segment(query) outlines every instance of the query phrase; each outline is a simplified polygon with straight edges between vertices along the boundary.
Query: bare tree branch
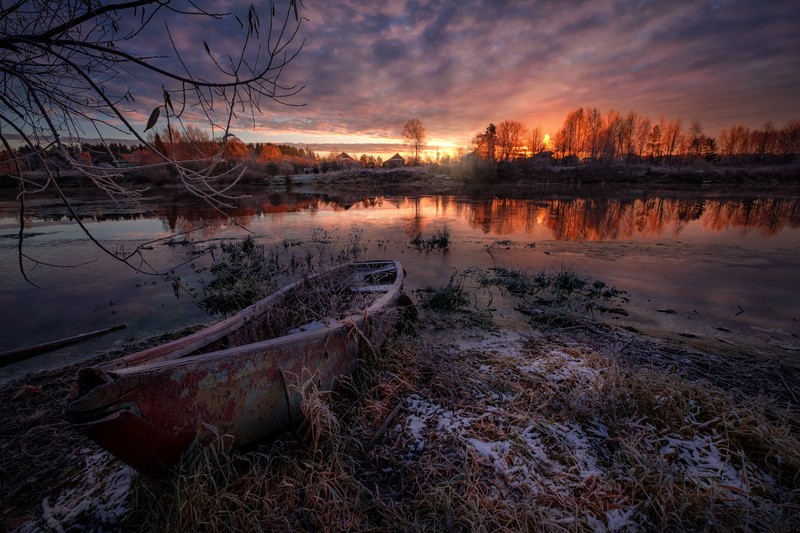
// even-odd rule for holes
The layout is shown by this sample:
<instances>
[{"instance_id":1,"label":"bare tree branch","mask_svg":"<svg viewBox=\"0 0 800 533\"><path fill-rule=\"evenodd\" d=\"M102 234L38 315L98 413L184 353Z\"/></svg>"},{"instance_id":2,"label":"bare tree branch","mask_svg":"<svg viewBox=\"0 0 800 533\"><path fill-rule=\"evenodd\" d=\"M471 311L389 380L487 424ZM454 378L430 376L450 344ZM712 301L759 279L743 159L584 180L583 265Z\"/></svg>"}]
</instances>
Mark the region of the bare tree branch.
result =
<instances>
[{"instance_id":1,"label":"bare tree branch","mask_svg":"<svg viewBox=\"0 0 800 533\"><path fill-rule=\"evenodd\" d=\"M57 177L62 170L75 172L114 199L123 197L138 202L142 192L131 187L125 176L167 168L182 186L220 211L236 198L230 193L245 169L223 159L241 113L254 123L267 101L288 106L303 105L291 101L304 86L282 82L285 71L306 44L299 34L304 20L299 13L300 0L284 0L281 16L272 1L267 8L269 22L264 32L257 9L251 4L244 13L210 11L192 0L137 0L107 3L96 0L21 0L0 7L0 139L17 170L9 176L19 182L20 221L19 245L20 269L25 278L23 243L25 200L32 195L54 190L85 233L101 250L139 270L142 266L129 263L134 254L119 254L105 248L78 218ZM153 159L116 168L96 165L77 156L74 145L88 138L86 131L103 141L112 133L127 135ZM212 129L214 151L198 151L192 158L177 158L174 144L165 152L143 133L142 116L165 121L168 132L178 127L183 133L201 123ZM216 26L220 43L209 37L194 43L178 42L173 30L192 27L192 23ZM230 42L237 35L231 26L240 28L238 49L233 54ZM161 86L160 93L155 95L144 80ZM201 46L205 49L205 64L196 49ZM227 51L223 56L216 53L217 45Z\"/></svg>"}]
</instances>

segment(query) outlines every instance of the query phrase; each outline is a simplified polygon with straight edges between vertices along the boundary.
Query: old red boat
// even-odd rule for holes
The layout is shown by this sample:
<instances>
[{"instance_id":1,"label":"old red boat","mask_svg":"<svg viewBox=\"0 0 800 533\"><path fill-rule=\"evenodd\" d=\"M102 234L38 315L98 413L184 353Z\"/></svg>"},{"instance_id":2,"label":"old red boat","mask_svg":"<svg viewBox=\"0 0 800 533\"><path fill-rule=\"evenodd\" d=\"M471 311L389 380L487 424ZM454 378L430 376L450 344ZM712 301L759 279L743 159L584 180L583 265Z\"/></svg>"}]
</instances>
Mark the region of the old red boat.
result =
<instances>
[{"instance_id":1,"label":"old red boat","mask_svg":"<svg viewBox=\"0 0 800 533\"><path fill-rule=\"evenodd\" d=\"M391 333L404 309L412 303L402 291L404 271L396 260L349 263L315 275L288 286L236 314L191 335L122 358L114 362L80 370L78 381L81 396L68 407L68 420L107 450L145 475L158 476L175 464L194 440L209 441L218 435L231 435L235 445L243 445L287 427L301 418L301 398L298 387L312 378L320 391L331 390L339 378L352 373L362 350L382 344Z\"/></svg>"}]
</instances>

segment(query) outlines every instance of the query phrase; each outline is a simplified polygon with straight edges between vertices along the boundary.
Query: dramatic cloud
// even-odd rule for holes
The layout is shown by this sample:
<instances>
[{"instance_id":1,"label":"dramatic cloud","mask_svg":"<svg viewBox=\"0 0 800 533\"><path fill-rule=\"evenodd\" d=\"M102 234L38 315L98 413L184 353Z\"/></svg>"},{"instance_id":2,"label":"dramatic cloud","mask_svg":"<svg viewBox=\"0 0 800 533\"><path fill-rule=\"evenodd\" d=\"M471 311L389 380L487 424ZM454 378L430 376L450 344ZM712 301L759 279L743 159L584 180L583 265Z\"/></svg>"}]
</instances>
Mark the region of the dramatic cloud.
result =
<instances>
[{"instance_id":1,"label":"dramatic cloud","mask_svg":"<svg viewBox=\"0 0 800 533\"><path fill-rule=\"evenodd\" d=\"M700 121L708 133L716 136L721 128L740 122L754 129L770 119L779 125L800 115L800 31L800 4L795 0L756 2L748 0L651 1L615 0L589 1L411 0L387 2L355 0L306 0L302 33L306 40L303 50L284 75L284 82L307 86L295 102L307 104L303 107L265 106L263 115L249 118L237 133L247 140L336 143L398 141L403 124L414 116L423 122L433 143L464 145L490 122L512 119L552 132L559 126L568 110L583 106L639 112L655 119L662 115ZM211 40L204 27L187 24L172 29L177 46L202 50L202 41L208 39L214 50L235 49L242 33L232 26L229 33ZM204 52L191 59L201 66Z\"/></svg>"}]
</instances>

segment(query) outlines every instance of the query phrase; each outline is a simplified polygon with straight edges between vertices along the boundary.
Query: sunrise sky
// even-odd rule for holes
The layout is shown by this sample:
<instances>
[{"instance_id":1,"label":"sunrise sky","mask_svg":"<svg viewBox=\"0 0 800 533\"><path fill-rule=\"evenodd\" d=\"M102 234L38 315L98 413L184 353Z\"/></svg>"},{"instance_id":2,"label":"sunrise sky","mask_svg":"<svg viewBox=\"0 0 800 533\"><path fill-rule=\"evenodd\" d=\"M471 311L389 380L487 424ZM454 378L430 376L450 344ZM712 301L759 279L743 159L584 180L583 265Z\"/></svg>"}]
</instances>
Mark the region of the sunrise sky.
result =
<instances>
[{"instance_id":1,"label":"sunrise sky","mask_svg":"<svg viewBox=\"0 0 800 533\"><path fill-rule=\"evenodd\" d=\"M266 106L263 113L235 131L245 141L290 142L362 152L378 152L363 143L400 143L403 123L417 116L427 128L429 144L445 151L467 145L471 137L492 122L518 120L552 134L559 127L568 110L583 106L639 112L648 116L700 120L707 134L717 136L721 128L740 122L753 129L770 119L779 127L789 119L800 118L800 4L797 0L683 1L611 0L587 1L419 0L415 1L305 0L304 49L286 72L284 80L307 86L293 101L304 107ZM184 36L191 41L192 27L183 27Z\"/></svg>"}]
</instances>

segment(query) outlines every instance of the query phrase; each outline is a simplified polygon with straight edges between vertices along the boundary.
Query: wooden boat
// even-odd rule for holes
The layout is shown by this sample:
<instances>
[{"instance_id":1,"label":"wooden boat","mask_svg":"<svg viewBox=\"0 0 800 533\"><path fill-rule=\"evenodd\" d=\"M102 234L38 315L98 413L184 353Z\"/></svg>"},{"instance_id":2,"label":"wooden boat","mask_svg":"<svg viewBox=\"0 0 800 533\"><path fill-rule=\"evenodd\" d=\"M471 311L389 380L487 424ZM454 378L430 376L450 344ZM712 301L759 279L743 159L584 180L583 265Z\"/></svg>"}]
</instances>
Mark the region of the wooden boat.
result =
<instances>
[{"instance_id":1,"label":"wooden boat","mask_svg":"<svg viewBox=\"0 0 800 533\"><path fill-rule=\"evenodd\" d=\"M301 420L301 397L297 387L312 378L320 391L332 390L338 378L352 373L362 351L382 344L392 332L404 307L413 305L402 291L404 272L399 262L390 260L350 263L304 279L288 286L236 314L189 336L121 358L111 363L81 370L78 378L79 398L70 405L66 416L76 426L112 454L146 475L159 476L176 463L195 438L208 442L218 435L232 435L235 445L243 445L283 429ZM311 308L315 300L327 302L325 307L339 312L341 316L323 315Z\"/></svg>"}]
</instances>

